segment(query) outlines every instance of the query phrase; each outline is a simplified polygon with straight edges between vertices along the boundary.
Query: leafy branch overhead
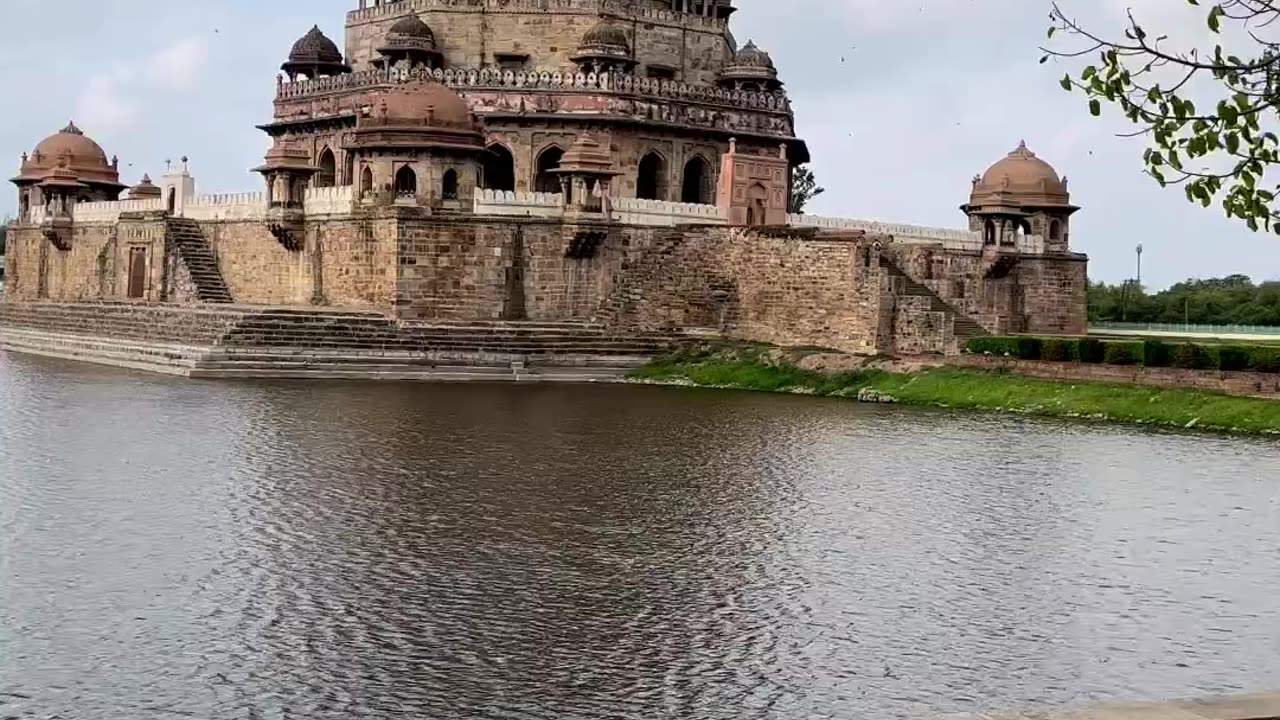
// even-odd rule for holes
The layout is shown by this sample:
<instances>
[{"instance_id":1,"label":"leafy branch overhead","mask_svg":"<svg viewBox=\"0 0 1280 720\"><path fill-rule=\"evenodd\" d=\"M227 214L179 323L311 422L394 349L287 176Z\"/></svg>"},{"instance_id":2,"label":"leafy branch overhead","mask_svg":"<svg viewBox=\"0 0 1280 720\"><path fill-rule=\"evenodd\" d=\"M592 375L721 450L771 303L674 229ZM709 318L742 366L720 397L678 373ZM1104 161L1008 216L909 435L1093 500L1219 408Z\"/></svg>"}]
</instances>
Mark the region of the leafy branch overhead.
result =
<instances>
[{"instance_id":1,"label":"leafy branch overhead","mask_svg":"<svg viewBox=\"0 0 1280 720\"><path fill-rule=\"evenodd\" d=\"M1229 217L1241 219L1252 229L1280 232L1280 215L1275 207L1280 185L1268 185L1265 176L1270 167L1280 162L1280 138L1274 133L1280 96L1280 43L1266 38L1280 30L1280 3L1275 0L1181 0L1204 11L1204 32L1213 48L1173 49L1168 36L1145 26L1130 12L1122 38L1109 38L1085 28L1064 12L1057 2L1052 5L1048 35L1052 42L1071 42L1072 48L1046 48L1041 64L1054 57L1068 60L1094 58L1076 74L1068 73L1059 82L1065 90L1085 94L1091 115L1100 116L1104 104L1114 105L1139 129L1127 135L1148 135L1151 144L1143 154L1145 172L1162 185L1182 185L1188 199L1206 206L1218 199ZM1237 45L1233 52L1223 44Z\"/></svg>"}]
</instances>

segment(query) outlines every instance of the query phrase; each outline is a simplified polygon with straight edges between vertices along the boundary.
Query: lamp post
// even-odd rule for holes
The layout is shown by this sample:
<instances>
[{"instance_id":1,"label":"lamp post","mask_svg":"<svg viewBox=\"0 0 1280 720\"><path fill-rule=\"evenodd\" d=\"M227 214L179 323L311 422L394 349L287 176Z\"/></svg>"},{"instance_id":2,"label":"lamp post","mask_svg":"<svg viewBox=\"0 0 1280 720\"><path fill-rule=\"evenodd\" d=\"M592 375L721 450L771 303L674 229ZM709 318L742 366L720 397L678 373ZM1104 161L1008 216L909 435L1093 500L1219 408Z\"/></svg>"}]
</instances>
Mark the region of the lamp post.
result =
<instances>
[{"instance_id":1,"label":"lamp post","mask_svg":"<svg viewBox=\"0 0 1280 720\"><path fill-rule=\"evenodd\" d=\"M1138 287L1141 288L1141 260L1144 249L1142 244L1138 244L1136 247L1137 266L1136 279Z\"/></svg>"}]
</instances>

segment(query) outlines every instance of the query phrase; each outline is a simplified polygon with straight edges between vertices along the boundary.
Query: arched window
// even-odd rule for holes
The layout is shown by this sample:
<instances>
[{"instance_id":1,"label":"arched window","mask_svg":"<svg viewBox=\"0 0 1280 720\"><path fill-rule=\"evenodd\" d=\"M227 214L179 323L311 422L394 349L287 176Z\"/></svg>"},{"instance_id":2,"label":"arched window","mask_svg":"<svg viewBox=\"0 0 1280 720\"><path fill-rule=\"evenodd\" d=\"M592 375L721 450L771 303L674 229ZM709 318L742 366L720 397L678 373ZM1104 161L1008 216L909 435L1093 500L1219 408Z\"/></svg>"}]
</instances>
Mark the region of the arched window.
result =
<instances>
[{"instance_id":1,"label":"arched window","mask_svg":"<svg viewBox=\"0 0 1280 720\"><path fill-rule=\"evenodd\" d=\"M170 214L174 213L175 211L176 200L174 188L169 188L167 196L167 209Z\"/></svg>"},{"instance_id":2,"label":"arched window","mask_svg":"<svg viewBox=\"0 0 1280 720\"><path fill-rule=\"evenodd\" d=\"M333 187L336 183L336 162L334 154L330 149L327 148L321 152L318 163L319 171L315 176L314 187Z\"/></svg>"},{"instance_id":3,"label":"arched window","mask_svg":"<svg viewBox=\"0 0 1280 720\"><path fill-rule=\"evenodd\" d=\"M450 168L443 174L442 181L442 198L445 200L458 200L458 175L455 169Z\"/></svg>"},{"instance_id":4,"label":"arched window","mask_svg":"<svg viewBox=\"0 0 1280 720\"><path fill-rule=\"evenodd\" d=\"M984 224L984 244L989 245L995 245L997 236L996 231L996 227L993 221L989 219L987 219Z\"/></svg>"},{"instance_id":5,"label":"arched window","mask_svg":"<svg viewBox=\"0 0 1280 720\"><path fill-rule=\"evenodd\" d=\"M489 146L482 159L483 187L491 190L506 191L515 191L515 162L511 151L503 145L495 143Z\"/></svg>"},{"instance_id":6,"label":"arched window","mask_svg":"<svg viewBox=\"0 0 1280 720\"><path fill-rule=\"evenodd\" d=\"M701 156L695 156L686 163L683 175L681 201L687 203L710 204L709 179L708 164Z\"/></svg>"},{"instance_id":7,"label":"arched window","mask_svg":"<svg viewBox=\"0 0 1280 720\"><path fill-rule=\"evenodd\" d=\"M355 184L354 161L354 157L352 153L348 152L345 154L344 167L344 173L341 181L343 185L349 186Z\"/></svg>"},{"instance_id":8,"label":"arched window","mask_svg":"<svg viewBox=\"0 0 1280 720\"><path fill-rule=\"evenodd\" d=\"M29 215L30 209L30 194L27 192L23 192L20 197L20 204L19 217L25 221Z\"/></svg>"},{"instance_id":9,"label":"arched window","mask_svg":"<svg viewBox=\"0 0 1280 720\"><path fill-rule=\"evenodd\" d=\"M665 162L660 154L651 151L640 160L638 172L636 197L642 199L666 200L666 171Z\"/></svg>"},{"instance_id":10,"label":"arched window","mask_svg":"<svg viewBox=\"0 0 1280 720\"><path fill-rule=\"evenodd\" d=\"M551 193L557 193L561 192L560 180L558 174L553 171L559 167L564 151L555 146L550 146L540 153L537 160L534 188L536 192Z\"/></svg>"},{"instance_id":11,"label":"arched window","mask_svg":"<svg viewBox=\"0 0 1280 720\"><path fill-rule=\"evenodd\" d=\"M1058 241L1062 239L1061 222L1055 219L1050 222L1049 229L1049 236L1051 240Z\"/></svg>"},{"instance_id":12,"label":"arched window","mask_svg":"<svg viewBox=\"0 0 1280 720\"><path fill-rule=\"evenodd\" d=\"M362 167L360 188L362 193L368 193L374 191L374 183L371 168L367 166Z\"/></svg>"},{"instance_id":13,"label":"arched window","mask_svg":"<svg viewBox=\"0 0 1280 720\"><path fill-rule=\"evenodd\" d=\"M398 196L408 196L417 194L417 182L416 175L412 168L406 165L399 169L395 176L395 191Z\"/></svg>"}]
</instances>

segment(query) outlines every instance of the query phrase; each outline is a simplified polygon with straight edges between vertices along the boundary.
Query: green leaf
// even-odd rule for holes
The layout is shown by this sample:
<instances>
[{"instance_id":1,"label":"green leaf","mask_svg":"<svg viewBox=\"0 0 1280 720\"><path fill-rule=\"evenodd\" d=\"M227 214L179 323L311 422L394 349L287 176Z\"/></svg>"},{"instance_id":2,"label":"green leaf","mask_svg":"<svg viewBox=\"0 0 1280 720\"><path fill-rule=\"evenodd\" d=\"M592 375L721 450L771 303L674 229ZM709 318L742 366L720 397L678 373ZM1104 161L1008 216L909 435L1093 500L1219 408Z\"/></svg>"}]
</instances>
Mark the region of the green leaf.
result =
<instances>
[{"instance_id":1,"label":"green leaf","mask_svg":"<svg viewBox=\"0 0 1280 720\"><path fill-rule=\"evenodd\" d=\"M1065 91L1070 91L1072 87L1071 79L1069 75L1065 75L1063 79L1060 81L1060 85L1062 86Z\"/></svg>"},{"instance_id":2,"label":"green leaf","mask_svg":"<svg viewBox=\"0 0 1280 720\"><path fill-rule=\"evenodd\" d=\"M1238 152L1240 144L1240 138L1238 134L1234 133L1230 133L1225 138L1226 147L1229 153L1234 154Z\"/></svg>"},{"instance_id":3,"label":"green leaf","mask_svg":"<svg viewBox=\"0 0 1280 720\"><path fill-rule=\"evenodd\" d=\"M1220 31L1220 18L1224 13L1223 8L1219 5L1215 5L1212 9L1209 14L1207 23L1210 30L1216 33Z\"/></svg>"},{"instance_id":4,"label":"green leaf","mask_svg":"<svg viewBox=\"0 0 1280 720\"><path fill-rule=\"evenodd\" d=\"M1089 105L1090 113L1095 117L1100 116L1101 108L1100 103L1098 99L1090 99Z\"/></svg>"}]
</instances>

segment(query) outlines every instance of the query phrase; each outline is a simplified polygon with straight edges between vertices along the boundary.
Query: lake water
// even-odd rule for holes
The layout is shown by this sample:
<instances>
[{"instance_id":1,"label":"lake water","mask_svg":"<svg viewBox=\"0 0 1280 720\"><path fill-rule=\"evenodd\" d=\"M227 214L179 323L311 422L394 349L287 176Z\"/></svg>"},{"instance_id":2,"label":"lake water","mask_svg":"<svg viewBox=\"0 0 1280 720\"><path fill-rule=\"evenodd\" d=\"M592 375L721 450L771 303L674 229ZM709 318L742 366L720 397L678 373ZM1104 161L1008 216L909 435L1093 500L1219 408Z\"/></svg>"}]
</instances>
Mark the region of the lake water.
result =
<instances>
[{"instance_id":1,"label":"lake water","mask_svg":"<svg viewBox=\"0 0 1280 720\"><path fill-rule=\"evenodd\" d=\"M373 384L189 381L0 353L0 718L89 719L608 718L882 718L1280 688L1280 443L1258 440L877 406L835 400L651 387Z\"/></svg>"}]
</instances>

